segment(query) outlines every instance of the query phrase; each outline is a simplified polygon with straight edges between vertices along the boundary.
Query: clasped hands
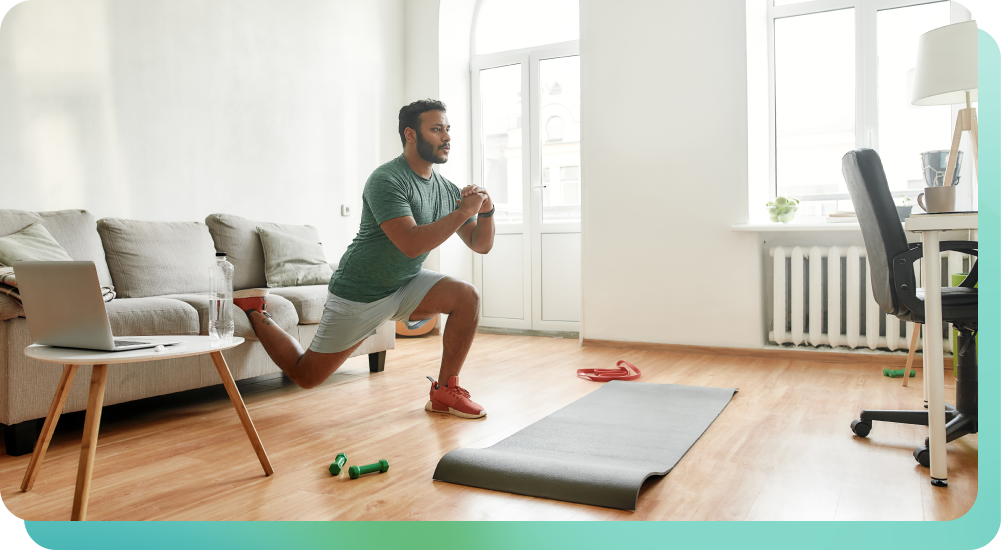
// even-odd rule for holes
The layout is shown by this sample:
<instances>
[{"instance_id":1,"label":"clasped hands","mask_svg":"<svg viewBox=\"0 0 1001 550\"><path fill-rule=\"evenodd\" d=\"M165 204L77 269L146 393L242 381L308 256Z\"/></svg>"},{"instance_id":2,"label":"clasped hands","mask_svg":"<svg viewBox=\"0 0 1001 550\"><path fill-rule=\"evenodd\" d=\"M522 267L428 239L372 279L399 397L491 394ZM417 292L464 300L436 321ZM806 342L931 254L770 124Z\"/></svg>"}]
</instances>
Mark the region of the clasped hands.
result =
<instances>
[{"instance_id":1,"label":"clasped hands","mask_svg":"<svg viewBox=\"0 0 1001 550\"><path fill-rule=\"evenodd\" d=\"M462 199L457 201L460 209L465 208L472 213L488 213L493 207L492 201L486 189L473 185L469 185L462 189L460 194Z\"/></svg>"}]
</instances>

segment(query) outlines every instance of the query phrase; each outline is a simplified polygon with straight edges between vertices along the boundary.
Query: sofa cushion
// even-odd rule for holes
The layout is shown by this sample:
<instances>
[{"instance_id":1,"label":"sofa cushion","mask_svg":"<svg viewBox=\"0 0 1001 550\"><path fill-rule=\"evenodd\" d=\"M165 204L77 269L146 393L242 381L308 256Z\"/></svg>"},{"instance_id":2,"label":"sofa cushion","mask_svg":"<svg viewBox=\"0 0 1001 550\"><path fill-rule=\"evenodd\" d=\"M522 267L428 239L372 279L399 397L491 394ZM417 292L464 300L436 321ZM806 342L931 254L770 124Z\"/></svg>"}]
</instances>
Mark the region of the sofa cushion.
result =
<instances>
[{"instance_id":1,"label":"sofa cushion","mask_svg":"<svg viewBox=\"0 0 1001 550\"><path fill-rule=\"evenodd\" d=\"M97 231L95 218L85 210L66 210L35 213L21 210L8 210L0 209L0 236L12 234L34 223L41 223L74 261L94 261L101 287L113 286L112 278L105 256L105 251Z\"/></svg>"},{"instance_id":2,"label":"sofa cushion","mask_svg":"<svg viewBox=\"0 0 1001 550\"><path fill-rule=\"evenodd\" d=\"M199 316L195 308L188 304L180 301L157 297L148 298L116 299L105 304L114 336L188 335L199 335Z\"/></svg>"},{"instance_id":3,"label":"sofa cushion","mask_svg":"<svg viewBox=\"0 0 1001 550\"><path fill-rule=\"evenodd\" d=\"M268 288L276 288L327 284L333 273L325 257L322 245L316 241L311 241L295 236L262 228L258 228L265 256L265 271Z\"/></svg>"},{"instance_id":4,"label":"sofa cushion","mask_svg":"<svg viewBox=\"0 0 1001 550\"><path fill-rule=\"evenodd\" d=\"M286 299L293 305L298 316L299 324L319 324L323 312L328 292L327 284L319 285L278 288L271 289L268 300L268 307L270 312L272 297L276 295Z\"/></svg>"},{"instance_id":5,"label":"sofa cushion","mask_svg":"<svg viewBox=\"0 0 1001 550\"><path fill-rule=\"evenodd\" d=\"M319 233L315 227L307 225L295 225L253 221L237 216L225 214L211 214L204 220L210 231L217 251L226 252L228 261L234 265L234 290L253 288L267 288L267 282L265 274L265 258L262 244L257 229L259 227L272 231L277 231L316 243L320 242Z\"/></svg>"},{"instance_id":6,"label":"sofa cushion","mask_svg":"<svg viewBox=\"0 0 1001 550\"><path fill-rule=\"evenodd\" d=\"M23 261L69 261L73 260L63 248L51 235L40 222L29 225L23 229L6 236L0 236L0 266L12 266L14 262Z\"/></svg>"},{"instance_id":7,"label":"sofa cushion","mask_svg":"<svg viewBox=\"0 0 1001 550\"><path fill-rule=\"evenodd\" d=\"M287 332L298 324L298 319L295 308L290 301L278 296L268 296L267 310L276 324ZM199 334L208 335L209 307L209 299L207 294L175 294L160 297L183 302L191 306L198 312ZM231 309L234 319L234 336L242 337L251 340L258 340L246 314L235 305L231 305Z\"/></svg>"},{"instance_id":8,"label":"sofa cushion","mask_svg":"<svg viewBox=\"0 0 1001 550\"><path fill-rule=\"evenodd\" d=\"M115 288L120 298L133 298L203 292L208 292L208 268L215 258L213 242L206 225L196 222L154 222L109 218L103 218L96 223L105 251Z\"/></svg>"}]
</instances>

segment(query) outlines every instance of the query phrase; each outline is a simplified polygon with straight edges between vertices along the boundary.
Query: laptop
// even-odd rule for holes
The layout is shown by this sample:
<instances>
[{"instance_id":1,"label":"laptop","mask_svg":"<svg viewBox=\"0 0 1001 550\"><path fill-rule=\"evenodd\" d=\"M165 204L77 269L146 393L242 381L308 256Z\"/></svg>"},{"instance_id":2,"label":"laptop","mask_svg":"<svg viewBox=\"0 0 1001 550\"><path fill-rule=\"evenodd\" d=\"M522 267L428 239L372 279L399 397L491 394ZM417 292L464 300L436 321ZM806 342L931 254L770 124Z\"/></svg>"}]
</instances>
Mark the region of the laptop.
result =
<instances>
[{"instance_id":1,"label":"laptop","mask_svg":"<svg viewBox=\"0 0 1001 550\"><path fill-rule=\"evenodd\" d=\"M13 267L31 338L35 344L59 347L109 351L126 351L180 343L174 342L155 341L138 337L114 338L107 314L95 265L88 261L49 261L45 262L14 262Z\"/></svg>"}]
</instances>

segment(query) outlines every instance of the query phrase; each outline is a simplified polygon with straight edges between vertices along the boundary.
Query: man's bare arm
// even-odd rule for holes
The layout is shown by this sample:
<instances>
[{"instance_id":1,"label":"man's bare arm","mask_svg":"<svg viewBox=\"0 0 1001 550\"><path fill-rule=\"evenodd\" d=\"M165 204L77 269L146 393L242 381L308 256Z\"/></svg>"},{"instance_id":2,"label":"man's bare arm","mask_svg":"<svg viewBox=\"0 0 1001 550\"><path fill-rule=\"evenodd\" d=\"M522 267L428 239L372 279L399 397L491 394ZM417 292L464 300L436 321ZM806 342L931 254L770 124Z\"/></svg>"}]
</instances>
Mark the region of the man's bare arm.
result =
<instances>
[{"instance_id":1,"label":"man's bare arm","mask_svg":"<svg viewBox=\"0 0 1001 550\"><path fill-rule=\"evenodd\" d=\"M465 244L472 250L480 254L487 254L492 248L495 230L494 222L492 217L486 218L479 218L475 221L460 228L458 234Z\"/></svg>"},{"instance_id":2,"label":"man's bare arm","mask_svg":"<svg viewBox=\"0 0 1001 550\"><path fill-rule=\"evenodd\" d=\"M493 211L494 207L492 200L486 189L473 185L468 185L459 192L462 197L475 193L483 195L485 198L478 212L481 216L471 223L461 227L458 232L464 243L473 251L482 254L488 253L492 248L495 231L495 226L492 216L483 217L482 215Z\"/></svg>"},{"instance_id":3,"label":"man's bare arm","mask_svg":"<svg viewBox=\"0 0 1001 550\"><path fill-rule=\"evenodd\" d=\"M462 226L466 220L476 214L484 200L483 196L479 194L471 194L463 198L457 210L430 224L418 225L412 216L405 216L385 221L380 226L392 242L406 255L411 258L415 258L438 247Z\"/></svg>"}]
</instances>

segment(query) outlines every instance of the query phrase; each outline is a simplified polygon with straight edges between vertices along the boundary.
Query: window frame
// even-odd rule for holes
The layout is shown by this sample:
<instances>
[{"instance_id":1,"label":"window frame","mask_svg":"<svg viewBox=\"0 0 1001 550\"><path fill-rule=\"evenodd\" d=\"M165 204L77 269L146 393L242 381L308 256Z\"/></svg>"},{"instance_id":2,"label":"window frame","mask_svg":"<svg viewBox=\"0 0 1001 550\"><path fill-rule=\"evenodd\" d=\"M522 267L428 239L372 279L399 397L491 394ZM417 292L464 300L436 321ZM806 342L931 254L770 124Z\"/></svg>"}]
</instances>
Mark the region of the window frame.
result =
<instances>
[{"instance_id":1,"label":"window frame","mask_svg":"<svg viewBox=\"0 0 1001 550\"><path fill-rule=\"evenodd\" d=\"M777 196L776 106L775 57L775 20L845 9L854 9L855 31L855 105L855 148L864 147L879 151L878 99L877 15L879 11L943 2L949 2L951 24L965 20L962 13L957 13L955 2L950 0L810 0L776 7L773 0L764 0L766 4L768 84L768 140L769 148L768 161L769 167L767 196L770 200ZM830 200L851 201L850 194L832 194L798 195L801 202ZM904 195L916 198L921 190L893 191L898 196ZM954 106L952 115L954 121L957 110Z\"/></svg>"}]
</instances>

